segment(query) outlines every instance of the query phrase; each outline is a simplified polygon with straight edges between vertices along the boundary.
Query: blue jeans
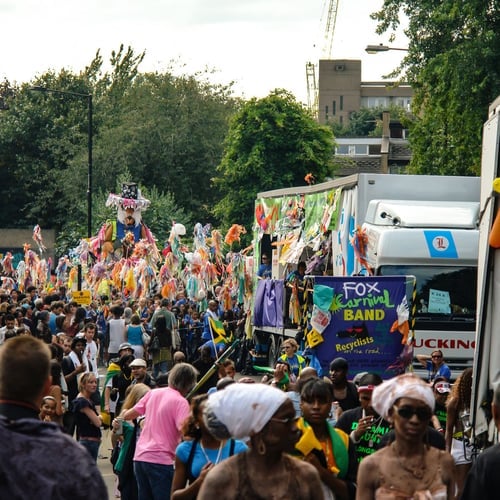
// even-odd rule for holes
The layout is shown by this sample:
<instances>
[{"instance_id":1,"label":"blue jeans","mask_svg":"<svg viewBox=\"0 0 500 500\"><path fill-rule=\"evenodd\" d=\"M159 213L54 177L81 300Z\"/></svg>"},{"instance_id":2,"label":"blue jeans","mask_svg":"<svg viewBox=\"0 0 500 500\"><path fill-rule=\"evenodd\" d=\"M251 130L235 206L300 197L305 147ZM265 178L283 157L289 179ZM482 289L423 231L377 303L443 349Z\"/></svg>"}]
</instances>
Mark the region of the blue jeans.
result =
<instances>
[{"instance_id":1,"label":"blue jeans","mask_svg":"<svg viewBox=\"0 0 500 500\"><path fill-rule=\"evenodd\" d=\"M92 441L83 439L80 439L79 442L84 448L86 448L94 460L96 463L97 461L99 448L100 446L100 442L96 441Z\"/></svg>"},{"instance_id":2,"label":"blue jeans","mask_svg":"<svg viewBox=\"0 0 500 500\"><path fill-rule=\"evenodd\" d=\"M158 363L153 366L153 378L156 379L160 373L161 372L162 374L166 374L168 370L168 363L167 361L163 361Z\"/></svg>"},{"instance_id":3,"label":"blue jeans","mask_svg":"<svg viewBox=\"0 0 500 500\"><path fill-rule=\"evenodd\" d=\"M136 478L138 489L138 500L170 500L171 489L174 472L174 465L167 465L138 461L134 461L134 473Z\"/></svg>"}]
</instances>

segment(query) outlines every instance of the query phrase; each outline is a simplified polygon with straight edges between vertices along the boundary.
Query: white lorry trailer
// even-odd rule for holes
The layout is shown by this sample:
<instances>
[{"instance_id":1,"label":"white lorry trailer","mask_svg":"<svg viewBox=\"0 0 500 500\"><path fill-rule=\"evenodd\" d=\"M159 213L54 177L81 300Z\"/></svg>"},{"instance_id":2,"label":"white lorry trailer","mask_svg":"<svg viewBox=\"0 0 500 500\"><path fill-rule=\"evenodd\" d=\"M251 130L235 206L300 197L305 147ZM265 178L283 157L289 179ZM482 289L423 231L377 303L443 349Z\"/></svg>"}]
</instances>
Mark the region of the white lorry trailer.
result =
<instances>
[{"instance_id":1,"label":"white lorry trailer","mask_svg":"<svg viewBox=\"0 0 500 500\"><path fill-rule=\"evenodd\" d=\"M489 107L489 116L483 127L481 170L481 209L478 270L478 309L477 316L476 349L474 354L472 399L470 420L473 442L477 448L482 448L486 442L493 442L496 434L490 411L493 390L500 384L500 337L498 333L500 317L500 309L498 305L498 298L500 294L500 249L491 247L489 239L494 226L494 222L500 215L499 192L493 192L493 182L500 177L500 95Z\"/></svg>"},{"instance_id":2,"label":"white lorry trailer","mask_svg":"<svg viewBox=\"0 0 500 500\"><path fill-rule=\"evenodd\" d=\"M454 378L467 366L472 366L475 327L480 179L471 177L427 176L380 174L359 174L314 185L259 193L256 203L256 219L254 244L257 268L261 253L273 254L273 279L283 281L299 260L310 261L320 251L324 257L321 273L335 276L348 276L371 273L376 276L399 275L412 275L416 277L415 339L415 353L429 354L434 349L441 349ZM266 354L271 365L274 361L284 337L297 335L297 328L290 328L287 322L287 297L285 293L282 303L282 320L279 325L253 323L259 352ZM415 369L422 376L427 375L416 362ZM353 245L356 235L359 245Z\"/></svg>"}]
</instances>

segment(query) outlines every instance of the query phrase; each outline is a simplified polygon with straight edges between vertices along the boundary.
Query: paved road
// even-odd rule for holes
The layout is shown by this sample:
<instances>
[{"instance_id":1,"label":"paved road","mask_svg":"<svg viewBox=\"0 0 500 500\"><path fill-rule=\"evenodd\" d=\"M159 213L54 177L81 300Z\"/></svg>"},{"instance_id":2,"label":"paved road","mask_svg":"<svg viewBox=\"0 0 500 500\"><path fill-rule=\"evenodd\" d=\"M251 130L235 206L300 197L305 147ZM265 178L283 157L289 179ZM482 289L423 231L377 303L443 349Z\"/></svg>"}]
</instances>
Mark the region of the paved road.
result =
<instances>
[{"instance_id":1,"label":"paved road","mask_svg":"<svg viewBox=\"0 0 500 500\"><path fill-rule=\"evenodd\" d=\"M103 433L103 438L99 452L99 456L97 464L106 484L108 490L108 494L110 499L115 499L115 478L110 461L111 451L111 446L110 431L106 429Z\"/></svg>"}]
</instances>

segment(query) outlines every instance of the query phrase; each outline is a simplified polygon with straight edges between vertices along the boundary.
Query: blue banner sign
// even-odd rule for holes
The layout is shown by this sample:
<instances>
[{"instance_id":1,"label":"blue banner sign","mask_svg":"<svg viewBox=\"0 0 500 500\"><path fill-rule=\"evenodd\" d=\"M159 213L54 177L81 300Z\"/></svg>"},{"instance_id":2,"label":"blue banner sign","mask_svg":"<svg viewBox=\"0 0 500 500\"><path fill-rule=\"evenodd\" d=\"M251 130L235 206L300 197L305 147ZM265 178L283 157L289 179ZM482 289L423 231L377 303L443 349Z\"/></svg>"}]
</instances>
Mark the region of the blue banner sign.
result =
<instances>
[{"instance_id":1,"label":"blue banner sign","mask_svg":"<svg viewBox=\"0 0 500 500\"><path fill-rule=\"evenodd\" d=\"M412 350L408 340L410 327L409 316L411 309L411 286L408 293L407 276L378 276L374 277L356 276L354 277L315 277L315 292L317 287L321 300L321 309L328 303L331 316L330 322L322 333L324 341L315 348L315 353L323 369L323 373L327 373L330 362L337 357L344 357L349 363L349 378L360 372L374 372L386 379L404 371L412 357ZM327 294L331 287L331 295Z\"/></svg>"}]
</instances>

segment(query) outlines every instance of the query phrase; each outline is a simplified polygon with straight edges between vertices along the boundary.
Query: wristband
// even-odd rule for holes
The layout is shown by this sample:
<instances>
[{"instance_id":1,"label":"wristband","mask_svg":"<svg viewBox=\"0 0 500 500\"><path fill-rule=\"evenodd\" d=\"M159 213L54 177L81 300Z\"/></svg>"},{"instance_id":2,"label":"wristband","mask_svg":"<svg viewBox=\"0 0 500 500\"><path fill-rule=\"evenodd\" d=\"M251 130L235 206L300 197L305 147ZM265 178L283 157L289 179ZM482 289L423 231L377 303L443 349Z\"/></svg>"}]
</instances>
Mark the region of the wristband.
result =
<instances>
[{"instance_id":1,"label":"wristband","mask_svg":"<svg viewBox=\"0 0 500 500\"><path fill-rule=\"evenodd\" d=\"M351 440L352 440L354 444L358 444L360 440L357 440L355 436L355 431L353 430L350 434L349 436Z\"/></svg>"}]
</instances>

